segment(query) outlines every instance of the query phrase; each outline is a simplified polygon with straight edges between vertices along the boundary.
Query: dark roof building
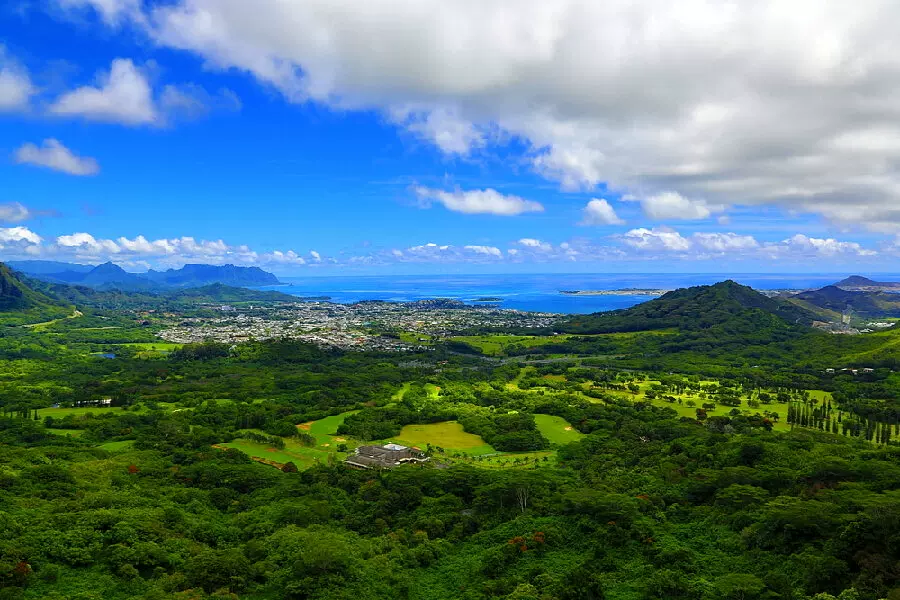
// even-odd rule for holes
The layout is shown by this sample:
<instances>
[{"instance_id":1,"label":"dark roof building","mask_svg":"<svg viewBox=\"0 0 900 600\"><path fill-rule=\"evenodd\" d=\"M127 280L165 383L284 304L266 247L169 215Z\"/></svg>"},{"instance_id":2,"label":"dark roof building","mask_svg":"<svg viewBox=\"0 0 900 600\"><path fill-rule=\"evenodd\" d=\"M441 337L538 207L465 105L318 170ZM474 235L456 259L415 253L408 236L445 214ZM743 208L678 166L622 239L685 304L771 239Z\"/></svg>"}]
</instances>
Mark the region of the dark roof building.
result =
<instances>
[{"instance_id":1,"label":"dark roof building","mask_svg":"<svg viewBox=\"0 0 900 600\"><path fill-rule=\"evenodd\" d=\"M408 463L420 463L428 460L427 456L419 450L396 444L386 444L382 446L368 445L359 447L344 461L351 467L366 469L391 468Z\"/></svg>"}]
</instances>

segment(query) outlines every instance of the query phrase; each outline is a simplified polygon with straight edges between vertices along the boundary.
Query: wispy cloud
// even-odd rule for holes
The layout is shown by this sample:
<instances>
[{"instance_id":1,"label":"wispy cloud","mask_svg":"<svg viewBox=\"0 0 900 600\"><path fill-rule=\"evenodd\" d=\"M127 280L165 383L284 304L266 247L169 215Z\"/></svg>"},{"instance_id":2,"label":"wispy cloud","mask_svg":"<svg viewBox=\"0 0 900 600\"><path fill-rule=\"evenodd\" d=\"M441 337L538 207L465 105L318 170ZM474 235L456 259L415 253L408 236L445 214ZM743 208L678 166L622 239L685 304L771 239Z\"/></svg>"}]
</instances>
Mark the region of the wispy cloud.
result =
<instances>
[{"instance_id":1,"label":"wispy cloud","mask_svg":"<svg viewBox=\"0 0 900 600\"><path fill-rule=\"evenodd\" d=\"M51 138L44 140L40 147L32 143L27 143L18 148L13 157L18 164L26 164L43 167L77 176L89 176L99 174L100 166L94 158L78 156L56 139Z\"/></svg>"},{"instance_id":2,"label":"wispy cloud","mask_svg":"<svg viewBox=\"0 0 900 600\"><path fill-rule=\"evenodd\" d=\"M522 198L514 195L505 195L493 189L471 190L466 191L459 189L452 191L439 190L420 186L413 189L424 206L430 206L432 202L438 202L449 210L466 214L488 214L500 216L514 216L532 212L543 212L544 208L540 203Z\"/></svg>"}]
</instances>

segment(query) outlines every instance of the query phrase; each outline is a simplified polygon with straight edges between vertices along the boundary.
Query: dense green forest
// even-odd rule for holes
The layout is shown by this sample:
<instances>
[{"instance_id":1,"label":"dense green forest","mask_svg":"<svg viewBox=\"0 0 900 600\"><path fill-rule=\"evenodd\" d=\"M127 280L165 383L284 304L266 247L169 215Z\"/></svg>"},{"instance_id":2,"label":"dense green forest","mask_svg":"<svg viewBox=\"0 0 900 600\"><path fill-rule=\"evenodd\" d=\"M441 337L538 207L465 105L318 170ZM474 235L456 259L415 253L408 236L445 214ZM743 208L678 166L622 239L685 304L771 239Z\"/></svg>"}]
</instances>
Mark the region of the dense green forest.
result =
<instances>
[{"instance_id":1,"label":"dense green forest","mask_svg":"<svg viewBox=\"0 0 900 600\"><path fill-rule=\"evenodd\" d=\"M900 598L900 382L895 370L900 337L892 331L866 336L834 336L808 329L796 309L729 284L674 294L640 310L572 319L554 336L518 336L508 330L489 337L435 341L427 348L401 353L336 351L291 340L229 344L164 345L156 338L157 322L105 304L115 293L21 288L36 304L8 309L0 345L0 598L5 599L441 599L529 599L875 600ZM342 462L356 446L388 442L416 444L431 460L390 470L354 470ZM32 310L55 306L62 314L35 328ZM122 304L166 302L148 295L123 294ZM79 304L93 294L106 294L101 302ZM72 310L68 297L83 314L67 320Z\"/></svg>"}]
</instances>

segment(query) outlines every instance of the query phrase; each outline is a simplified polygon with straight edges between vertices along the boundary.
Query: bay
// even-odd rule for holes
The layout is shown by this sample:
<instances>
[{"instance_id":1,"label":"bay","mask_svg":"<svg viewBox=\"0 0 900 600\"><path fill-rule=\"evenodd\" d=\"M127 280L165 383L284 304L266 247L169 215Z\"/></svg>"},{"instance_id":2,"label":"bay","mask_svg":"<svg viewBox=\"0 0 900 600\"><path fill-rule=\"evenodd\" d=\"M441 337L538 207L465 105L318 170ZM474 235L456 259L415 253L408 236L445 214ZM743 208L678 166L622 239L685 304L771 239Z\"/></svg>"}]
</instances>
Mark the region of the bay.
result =
<instances>
[{"instance_id":1,"label":"bay","mask_svg":"<svg viewBox=\"0 0 900 600\"><path fill-rule=\"evenodd\" d=\"M449 298L475 305L488 305L525 311L582 314L626 308L654 298L640 294L581 296L560 294L563 290L673 289L698 285L707 285L730 279L759 290L819 288L842 279L845 274L774 274L692 273L688 274L646 273L642 274L559 274L459 275L401 275L310 277L281 277L284 285L259 288L279 291L300 297L330 297L330 302L343 303L377 300L395 302L406 302L439 298ZM476 302L480 298L499 298L499 303ZM896 280L897 276L879 275L881 279Z\"/></svg>"}]
</instances>

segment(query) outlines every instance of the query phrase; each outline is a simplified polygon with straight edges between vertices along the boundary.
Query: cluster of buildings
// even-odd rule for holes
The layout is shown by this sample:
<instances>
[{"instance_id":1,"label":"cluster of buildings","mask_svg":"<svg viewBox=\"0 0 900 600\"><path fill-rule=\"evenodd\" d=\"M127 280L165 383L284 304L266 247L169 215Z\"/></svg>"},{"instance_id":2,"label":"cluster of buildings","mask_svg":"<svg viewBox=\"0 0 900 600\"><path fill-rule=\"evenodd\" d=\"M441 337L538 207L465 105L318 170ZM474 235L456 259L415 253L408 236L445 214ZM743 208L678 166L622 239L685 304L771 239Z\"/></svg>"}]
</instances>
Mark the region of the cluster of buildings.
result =
<instances>
[{"instance_id":1,"label":"cluster of buildings","mask_svg":"<svg viewBox=\"0 0 900 600\"><path fill-rule=\"evenodd\" d=\"M826 371L827 374L836 374L836 373L857 375L860 373L866 374L870 374L875 372L874 368L867 367L859 369L853 368L843 368L839 370L832 368L827 368Z\"/></svg>"},{"instance_id":2,"label":"cluster of buildings","mask_svg":"<svg viewBox=\"0 0 900 600\"><path fill-rule=\"evenodd\" d=\"M418 449L391 443L381 446L367 445L356 448L355 452L345 459L345 463L351 467L361 469L389 469L405 464L425 463L430 459Z\"/></svg>"},{"instance_id":3,"label":"cluster of buildings","mask_svg":"<svg viewBox=\"0 0 900 600\"><path fill-rule=\"evenodd\" d=\"M491 307L473 307L458 303L442 301L426 301L409 303L365 302L348 305L320 302L300 302L286 305L243 307L219 311L215 317L179 317L171 327L162 331L159 336L168 342L187 343L210 341L230 343L283 338L298 339L322 346L352 349L406 351L422 349L427 338L449 336L476 327L500 327L514 325L518 327L540 328L552 326L560 316L548 313L528 313ZM406 341L385 332L414 332L415 337Z\"/></svg>"}]
</instances>

